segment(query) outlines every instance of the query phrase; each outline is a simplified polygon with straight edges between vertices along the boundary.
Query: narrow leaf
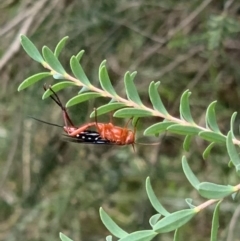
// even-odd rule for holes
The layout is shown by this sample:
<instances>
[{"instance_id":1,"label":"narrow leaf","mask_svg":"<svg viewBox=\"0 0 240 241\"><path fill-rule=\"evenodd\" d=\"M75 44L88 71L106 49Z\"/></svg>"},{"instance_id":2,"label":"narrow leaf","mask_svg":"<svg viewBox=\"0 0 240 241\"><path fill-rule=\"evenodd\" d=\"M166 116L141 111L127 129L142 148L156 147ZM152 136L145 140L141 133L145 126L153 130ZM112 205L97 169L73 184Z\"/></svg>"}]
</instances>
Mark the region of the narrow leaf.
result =
<instances>
[{"instance_id":1,"label":"narrow leaf","mask_svg":"<svg viewBox=\"0 0 240 241\"><path fill-rule=\"evenodd\" d=\"M225 197L237 191L235 187L233 186L227 185L229 186L214 184L215 183L203 182L198 185L197 189L200 195L206 198L211 199L220 199Z\"/></svg>"},{"instance_id":2,"label":"narrow leaf","mask_svg":"<svg viewBox=\"0 0 240 241\"><path fill-rule=\"evenodd\" d=\"M79 94L90 91L90 89L84 86L83 86L79 92L77 93Z\"/></svg>"},{"instance_id":3,"label":"narrow leaf","mask_svg":"<svg viewBox=\"0 0 240 241\"><path fill-rule=\"evenodd\" d=\"M124 75L124 80L125 88L128 99L132 101L137 104L142 106L143 105L138 93L131 76L129 72L126 72L125 77Z\"/></svg>"},{"instance_id":4,"label":"narrow leaf","mask_svg":"<svg viewBox=\"0 0 240 241\"><path fill-rule=\"evenodd\" d=\"M228 154L231 160L235 167L238 165L240 165L240 160L239 155L236 149L236 148L233 143L231 131L230 130L227 136L227 140L226 143Z\"/></svg>"},{"instance_id":5,"label":"narrow leaf","mask_svg":"<svg viewBox=\"0 0 240 241\"><path fill-rule=\"evenodd\" d=\"M232 115L230 123L230 129L232 136L233 139L235 139L234 130L234 125L235 119L237 115L237 112L234 112Z\"/></svg>"},{"instance_id":6,"label":"narrow leaf","mask_svg":"<svg viewBox=\"0 0 240 241\"><path fill-rule=\"evenodd\" d=\"M97 109L97 116L98 116L108 113L117 109L119 109L125 107L125 104L116 102L112 103L109 103L98 108ZM95 116L95 111L93 111L90 116L91 118Z\"/></svg>"},{"instance_id":7,"label":"narrow leaf","mask_svg":"<svg viewBox=\"0 0 240 241\"><path fill-rule=\"evenodd\" d=\"M215 110L215 106L217 102L218 101L215 101L211 103L208 107L206 113L206 124L208 128L212 130L212 131L216 133L220 133L221 135L221 133L218 126L216 119Z\"/></svg>"},{"instance_id":8,"label":"narrow leaf","mask_svg":"<svg viewBox=\"0 0 240 241\"><path fill-rule=\"evenodd\" d=\"M176 229L174 235L174 240L172 241L180 241L179 229Z\"/></svg>"},{"instance_id":9,"label":"narrow leaf","mask_svg":"<svg viewBox=\"0 0 240 241\"><path fill-rule=\"evenodd\" d=\"M182 226L186 223L197 213L195 210L196 209L185 209L173 213L163 218L154 225L153 230L158 233L164 233L172 231Z\"/></svg>"},{"instance_id":10,"label":"narrow leaf","mask_svg":"<svg viewBox=\"0 0 240 241\"><path fill-rule=\"evenodd\" d=\"M107 71L106 66L102 66L104 67L99 68L99 78L101 86L104 90L112 95L112 96L116 97L118 96L113 87L111 82Z\"/></svg>"},{"instance_id":11,"label":"narrow leaf","mask_svg":"<svg viewBox=\"0 0 240 241\"><path fill-rule=\"evenodd\" d=\"M197 187L200 183L199 181L190 168L187 161L185 156L183 156L182 161L182 166L184 173L188 180L190 182L193 187L197 189Z\"/></svg>"},{"instance_id":12,"label":"narrow leaf","mask_svg":"<svg viewBox=\"0 0 240 241\"><path fill-rule=\"evenodd\" d=\"M41 55L37 48L35 46L25 35L22 35L20 36L21 40L21 44L24 49L29 56L36 61L43 64L44 60Z\"/></svg>"},{"instance_id":13,"label":"narrow leaf","mask_svg":"<svg viewBox=\"0 0 240 241\"><path fill-rule=\"evenodd\" d=\"M63 75L58 73L55 73L51 76L53 76L53 78L58 80L61 79L65 79L67 78Z\"/></svg>"},{"instance_id":14,"label":"narrow leaf","mask_svg":"<svg viewBox=\"0 0 240 241\"><path fill-rule=\"evenodd\" d=\"M107 61L105 60L103 60L100 65L99 68L100 69L105 66Z\"/></svg>"},{"instance_id":15,"label":"narrow leaf","mask_svg":"<svg viewBox=\"0 0 240 241\"><path fill-rule=\"evenodd\" d=\"M144 230L142 231L137 231L127 235L126 237L119 239L119 241L149 241L153 239L157 234L157 233L152 230Z\"/></svg>"},{"instance_id":16,"label":"narrow leaf","mask_svg":"<svg viewBox=\"0 0 240 241\"><path fill-rule=\"evenodd\" d=\"M86 93L80 94L72 98L66 103L66 107L74 106L75 105L86 101L92 99L100 97L102 97L102 95L98 93L93 92L90 92Z\"/></svg>"},{"instance_id":17,"label":"narrow leaf","mask_svg":"<svg viewBox=\"0 0 240 241\"><path fill-rule=\"evenodd\" d=\"M92 86L91 85L91 84L84 71L83 70L81 65L80 64L78 60L75 56L72 56L70 62L71 69L76 78L81 82L88 87Z\"/></svg>"},{"instance_id":18,"label":"narrow leaf","mask_svg":"<svg viewBox=\"0 0 240 241\"><path fill-rule=\"evenodd\" d=\"M161 214L156 214L154 215L150 218L149 223L151 226L152 227L157 223L161 216Z\"/></svg>"},{"instance_id":19,"label":"narrow leaf","mask_svg":"<svg viewBox=\"0 0 240 241\"><path fill-rule=\"evenodd\" d=\"M133 82L137 74L137 71L132 72L131 75L130 73L131 79Z\"/></svg>"},{"instance_id":20,"label":"narrow leaf","mask_svg":"<svg viewBox=\"0 0 240 241\"><path fill-rule=\"evenodd\" d=\"M217 235L218 230L219 226L219 210L221 202L220 200L215 207L213 215L212 223L211 234L211 239L209 240L213 241L217 241L218 240Z\"/></svg>"},{"instance_id":21,"label":"narrow leaf","mask_svg":"<svg viewBox=\"0 0 240 241\"><path fill-rule=\"evenodd\" d=\"M170 126L166 129L169 131L173 133L175 133L181 135L197 135L199 132L201 130L197 127L191 126L184 126L180 124L175 124Z\"/></svg>"},{"instance_id":22,"label":"narrow leaf","mask_svg":"<svg viewBox=\"0 0 240 241\"><path fill-rule=\"evenodd\" d=\"M217 133L210 131L201 131L198 135L202 138L208 141L212 142L221 143L225 143L226 139L227 138L223 135L219 133Z\"/></svg>"},{"instance_id":23,"label":"narrow leaf","mask_svg":"<svg viewBox=\"0 0 240 241\"><path fill-rule=\"evenodd\" d=\"M66 36L60 40L55 49L54 54L57 58L58 58L58 57L65 46L66 42L67 41L69 37L67 36Z\"/></svg>"},{"instance_id":24,"label":"narrow leaf","mask_svg":"<svg viewBox=\"0 0 240 241\"><path fill-rule=\"evenodd\" d=\"M192 139L192 135L187 135L184 140L183 145L183 149L188 152L190 148L190 144Z\"/></svg>"},{"instance_id":25,"label":"narrow leaf","mask_svg":"<svg viewBox=\"0 0 240 241\"><path fill-rule=\"evenodd\" d=\"M174 124L174 122L166 121L165 121L158 123L154 124L146 129L144 132L144 135L155 135L163 132L167 130L168 127Z\"/></svg>"},{"instance_id":26,"label":"narrow leaf","mask_svg":"<svg viewBox=\"0 0 240 241\"><path fill-rule=\"evenodd\" d=\"M195 208L196 207L192 204L193 202L194 201L190 198L186 198L185 200L189 207L191 208Z\"/></svg>"},{"instance_id":27,"label":"narrow leaf","mask_svg":"<svg viewBox=\"0 0 240 241\"><path fill-rule=\"evenodd\" d=\"M150 178L148 177L147 176L146 183L146 189L148 197L151 203L155 210L164 216L168 216L170 214L162 205L158 200L153 190L150 182Z\"/></svg>"},{"instance_id":28,"label":"narrow leaf","mask_svg":"<svg viewBox=\"0 0 240 241\"><path fill-rule=\"evenodd\" d=\"M43 55L46 62L50 65L53 70L63 75L66 73L66 72L63 67L59 61L50 49L46 46L44 46L42 50Z\"/></svg>"},{"instance_id":29,"label":"narrow leaf","mask_svg":"<svg viewBox=\"0 0 240 241\"><path fill-rule=\"evenodd\" d=\"M235 166L237 174L238 174L239 177L240 175L240 164L239 164Z\"/></svg>"},{"instance_id":30,"label":"narrow leaf","mask_svg":"<svg viewBox=\"0 0 240 241\"><path fill-rule=\"evenodd\" d=\"M52 86L51 85L51 89L53 89L54 92L57 92L63 89L71 86L75 86L76 84L73 82L67 81L64 81L60 82ZM42 97L42 99L46 99L48 97L53 94L51 90L50 89L47 89L44 93Z\"/></svg>"},{"instance_id":31,"label":"narrow leaf","mask_svg":"<svg viewBox=\"0 0 240 241\"><path fill-rule=\"evenodd\" d=\"M208 145L206 149L204 150L203 155L202 155L204 160L206 160L208 157L212 149L215 145L215 144L213 141L212 143Z\"/></svg>"},{"instance_id":32,"label":"narrow leaf","mask_svg":"<svg viewBox=\"0 0 240 241\"><path fill-rule=\"evenodd\" d=\"M115 112L114 116L116 117L123 118L142 117L147 117L152 116L152 113L149 111L141 109L133 108L123 108L125 109L121 109Z\"/></svg>"},{"instance_id":33,"label":"narrow leaf","mask_svg":"<svg viewBox=\"0 0 240 241\"><path fill-rule=\"evenodd\" d=\"M18 91L20 91L32 85L40 80L45 78L51 76L51 73L47 72L43 72L41 73L36 74L32 76L31 76L23 81L19 86L18 89Z\"/></svg>"},{"instance_id":34,"label":"narrow leaf","mask_svg":"<svg viewBox=\"0 0 240 241\"><path fill-rule=\"evenodd\" d=\"M113 236L109 235L106 237L106 241L112 241L112 237Z\"/></svg>"},{"instance_id":35,"label":"narrow leaf","mask_svg":"<svg viewBox=\"0 0 240 241\"><path fill-rule=\"evenodd\" d=\"M115 236L119 238L123 238L127 236L129 234L126 232L117 225L109 216L101 207L100 209L100 217L102 221L105 226L110 232L111 233Z\"/></svg>"},{"instance_id":36,"label":"narrow leaf","mask_svg":"<svg viewBox=\"0 0 240 241\"><path fill-rule=\"evenodd\" d=\"M149 86L149 97L153 106L153 108L161 113L166 116L168 115L168 113L162 102L162 101L157 89L159 84L160 84L160 82L154 83L155 82L151 82Z\"/></svg>"},{"instance_id":37,"label":"narrow leaf","mask_svg":"<svg viewBox=\"0 0 240 241\"><path fill-rule=\"evenodd\" d=\"M60 236L61 241L73 241L73 240L67 237L67 236L60 232L59 236Z\"/></svg>"},{"instance_id":38,"label":"narrow leaf","mask_svg":"<svg viewBox=\"0 0 240 241\"><path fill-rule=\"evenodd\" d=\"M186 90L182 95L181 97L180 104L180 114L182 119L185 120L190 123L194 124L194 122L191 114L189 102L189 97L191 94L192 93L188 91L190 90Z\"/></svg>"},{"instance_id":39,"label":"narrow leaf","mask_svg":"<svg viewBox=\"0 0 240 241\"><path fill-rule=\"evenodd\" d=\"M78 60L79 63L85 51L83 50L82 50L76 55L76 59Z\"/></svg>"}]
</instances>

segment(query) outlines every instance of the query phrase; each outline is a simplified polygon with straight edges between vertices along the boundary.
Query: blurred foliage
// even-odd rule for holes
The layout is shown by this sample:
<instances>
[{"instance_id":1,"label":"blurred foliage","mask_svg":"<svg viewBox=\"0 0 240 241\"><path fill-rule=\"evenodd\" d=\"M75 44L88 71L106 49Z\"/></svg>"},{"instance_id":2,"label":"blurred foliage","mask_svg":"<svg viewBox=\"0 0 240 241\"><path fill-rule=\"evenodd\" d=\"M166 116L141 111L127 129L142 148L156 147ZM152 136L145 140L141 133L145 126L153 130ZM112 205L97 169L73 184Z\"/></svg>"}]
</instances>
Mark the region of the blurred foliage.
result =
<instances>
[{"instance_id":1,"label":"blurred foliage","mask_svg":"<svg viewBox=\"0 0 240 241\"><path fill-rule=\"evenodd\" d=\"M146 221L154 212L146 196L144 185L146 177L150 176L153 187L161 202L170 210L175 210L186 205L183 199L187 196L203 201L192 189L181 170L182 140L170 134L159 138L163 142L158 146L139 146L134 154L130 147L78 145L61 142L61 129L34 122L27 116L33 116L54 123L62 124L60 110L49 100L41 101L42 86L34 85L25 92L17 93L17 86L28 76L39 71L40 66L30 59L20 47L19 33L27 34L40 49L44 44L52 47L65 35L70 36L66 48L60 57L67 70L69 57L83 48L87 54L82 63L89 78L97 84L98 68L102 59L107 59L109 72L115 88L120 95L124 95L122 75L128 70L137 70L136 85L144 103L150 104L146 90L151 80L161 80L162 86L160 93L170 113L175 116L179 116L178 109L180 96L185 89L190 89L193 93L191 99L193 117L200 125L205 120L202 114L210 102L217 99L217 114L220 127L225 134L229 127L229 120L233 111L239 111L239 78L240 50L239 33L240 5L238 1L201 0L192 1L178 0L164 1L97 1L51 0L27 1L5 0L0 3L0 35L1 39L0 52L0 154L0 240L59 240L58 233L62 232L75 240L102 240L108 233L99 218L98 210L100 205L122 227L129 232L150 227ZM225 149L215 147L207 162L203 161L201 154L208 144L196 138L188 154L193 169L200 179L216 182L236 183L235 176L227 166L228 158ZM180 238L192 240L209 240L212 209L201 214L200 218L181 229ZM221 206L220 225L220 240L233 240L238 237L237 223L228 233L226 229L238 205L231 202ZM71 116L80 124L88 121L92 108L100 103L87 103L69 109ZM150 119L144 118L139 125L138 139L142 141L142 128L155 122L154 118ZM66 100L76 94L76 88L61 91L61 99ZM172 234L164 234L164 240L173 240ZM109 121L107 117L101 117L101 121ZM117 124L122 124L120 120L116 120ZM146 142L157 141L145 139ZM155 240L161 240L160 235Z\"/></svg>"}]
</instances>

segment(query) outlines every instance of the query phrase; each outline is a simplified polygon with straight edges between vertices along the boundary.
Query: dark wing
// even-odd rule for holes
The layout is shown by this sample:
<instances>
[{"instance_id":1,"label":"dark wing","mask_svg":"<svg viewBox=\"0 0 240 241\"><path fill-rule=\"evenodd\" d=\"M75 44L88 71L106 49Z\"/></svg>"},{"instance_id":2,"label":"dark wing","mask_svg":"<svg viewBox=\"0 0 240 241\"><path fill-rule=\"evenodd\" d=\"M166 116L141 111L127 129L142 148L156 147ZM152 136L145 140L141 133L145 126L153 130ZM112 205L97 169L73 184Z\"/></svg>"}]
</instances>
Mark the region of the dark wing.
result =
<instances>
[{"instance_id":1,"label":"dark wing","mask_svg":"<svg viewBox=\"0 0 240 241\"><path fill-rule=\"evenodd\" d=\"M98 132L94 131L87 130L87 131L82 132L75 136L71 136L64 134L64 138L62 138L66 141L78 143L85 144L115 144L113 143L112 143L108 140L107 139L103 139Z\"/></svg>"}]
</instances>

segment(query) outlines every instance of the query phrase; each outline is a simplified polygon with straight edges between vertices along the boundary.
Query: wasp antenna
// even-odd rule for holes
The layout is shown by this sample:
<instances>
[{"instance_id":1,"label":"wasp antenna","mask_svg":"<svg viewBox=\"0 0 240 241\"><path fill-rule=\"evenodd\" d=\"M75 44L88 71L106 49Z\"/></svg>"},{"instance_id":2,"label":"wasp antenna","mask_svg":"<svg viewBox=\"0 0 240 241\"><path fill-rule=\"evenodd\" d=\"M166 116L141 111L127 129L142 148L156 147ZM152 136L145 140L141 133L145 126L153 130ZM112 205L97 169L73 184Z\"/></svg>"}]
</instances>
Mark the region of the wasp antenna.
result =
<instances>
[{"instance_id":1,"label":"wasp antenna","mask_svg":"<svg viewBox=\"0 0 240 241\"><path fill-rule=\"evenodd\" d=\"M136 143L135 141L135 144L140 145L153 145L151 146L156 145L162 144L160 143L162 142L149 143Z\"/></svg>"},{"instance_id":2,"label":"wasp antenna","mask_svg":"<svg viewBox=\"0 0 240 241\"><path fill-rule=\"evenodd\" d=\"M136 145L133 145L137 143L132 143L132 145L134 153L136 153L135 146Z\"/></svg>"},{"instance_id":3,"label":"wasp antenna","mask_svg":"<svg viewBox=\"0 0 240 241\"><path fill-rule=\"evenodd\" d=\"M51 85L49 85L48 89L46 86L46 84L44 84L43 87L45 91L47 91L47 89L51 90L52 94L53 92L54 98L51 94L50 97L56 104L60 106L62 110L65 110L65 108L62 103L55 91L51 88Z\"/></svg>"},{"instance_id":4,"label":"wasp antenna","mask_svg":"<svg viewBox=\"0 0 240 241\"><path fill-rule=\"evenodd\" d=\"M63 128L63 126L56 124L48 122L38 119L34 117L29 116L29 118L31 118L39 122L41 122L49 125L58 127Z\"/></svg>"},{"instance_id":5,"label":"wasp antenna","mask_svg":"<svg viewBox=\"0 0 240 241\"><path fill-rule=\"evenodd\" d=\"M53 93L54 97L51 94L50 97L62 110L63 116L64 121L66 126L68 126L68 122L71 126L75 126L74 125L68 114L65 105L64 107L60 99L56 93L51 87L51 86L50 84L48 88L47 89L46 84L44 84L43 87L45 91L48 89Z\"/></svg>"}]
</instances>

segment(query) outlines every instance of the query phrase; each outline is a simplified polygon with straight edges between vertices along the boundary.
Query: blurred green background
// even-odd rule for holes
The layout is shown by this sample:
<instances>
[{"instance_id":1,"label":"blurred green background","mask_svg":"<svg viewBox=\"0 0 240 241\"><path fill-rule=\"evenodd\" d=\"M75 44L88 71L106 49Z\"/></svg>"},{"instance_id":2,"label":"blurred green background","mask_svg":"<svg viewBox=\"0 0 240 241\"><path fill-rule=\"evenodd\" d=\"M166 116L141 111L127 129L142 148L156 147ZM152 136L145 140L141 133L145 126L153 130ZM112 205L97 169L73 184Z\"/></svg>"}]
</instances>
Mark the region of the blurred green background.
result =
<instances>
[{"instance_id":1,"label":"blurred green background","mask_svg":"<svg viewBox=\"0 0 240 241\"><path fill-rule=\"evenodd\" d=\"M194 139L189 152L185 154L182 149L182 138L169 134L151 139L142 136L146 127L162 120L154 117L141 119L138 126L137 141L150 143L160 141L158 146L137 146L135 154L131 147L80 145L61 141L62 129L35 122L30 116L54 123L62 124L60 108L49 99L42 101L43 83L51 84L55 82L50 78L18 93L17 86L27 77L43 70L42 66L30 59L20 46L19 33L26 35L41 49L44 44L53 49L61 38L68 35L69 40L60 58L64 66L69 70L69 58L83 49L86 51L82 61L84 69L92 83L98 85L98 67L102 60L106 59L110 76L116 90L121 96L125 96L123 78L125 72L137 70L138 74L135 82L144 103L151 107L146 89L152 80L161 81L159 92L167 108L172 115L178 117L179 99L184 90L190 89L192 93L191 102L193 115L197 124L204 125L205 110L212 101L218 100L217 113L220 128L226 134L228 130L231 114L235 111L239 111L240 49L240 2L232 0L157 0L114 1L72 0L1 0L0 5L0 171L0 240L14 241L43 240L59 240L58 235L60 231L77 241L87 241L104 240L109 233L101 222L98 214L100 205L123 229L129 232L150 228L148 220L155 212L147 198L145 187L145 178L150 176L153 187L162 204L171 212L187 207L184 198L193 198L196 205L204 201L186 180L181 167L181 156L186 155L192 168L201 181L209 181L221 184L238 184L234 170L226 167L229 160L224 146L215 148L206 162L201 155L208 143L198 138ZM213 207L201 213L181 229L180 233L182 240L209 240ZM237 202L227 199L221 207L219 240L240 240L237 228L239 224L239 215L228 232L229 223L238 206ZM81 124L89 121L89 115L93 108L109 101L102 99L98 103L90 102L68 109L75 123ZM60 92L60 98L64 103L78 92L77 87ZM155 240L173 240L173 233L156 236ZM110 116L102 116L99 121L108 121ZM124 120L115 120L118 125L124 125ZM236 127L237 132L240 118L238 116Z\"/></svg>"}]
</instances>

